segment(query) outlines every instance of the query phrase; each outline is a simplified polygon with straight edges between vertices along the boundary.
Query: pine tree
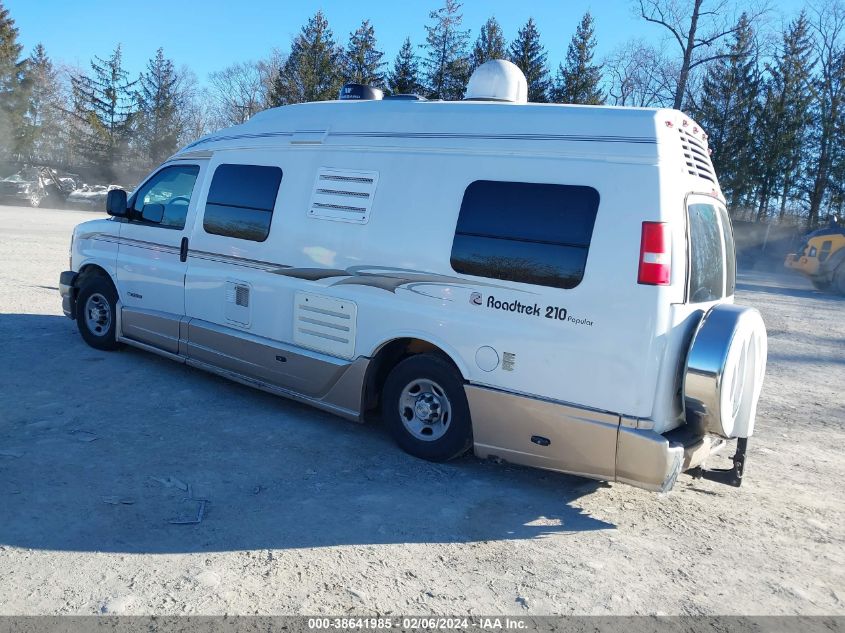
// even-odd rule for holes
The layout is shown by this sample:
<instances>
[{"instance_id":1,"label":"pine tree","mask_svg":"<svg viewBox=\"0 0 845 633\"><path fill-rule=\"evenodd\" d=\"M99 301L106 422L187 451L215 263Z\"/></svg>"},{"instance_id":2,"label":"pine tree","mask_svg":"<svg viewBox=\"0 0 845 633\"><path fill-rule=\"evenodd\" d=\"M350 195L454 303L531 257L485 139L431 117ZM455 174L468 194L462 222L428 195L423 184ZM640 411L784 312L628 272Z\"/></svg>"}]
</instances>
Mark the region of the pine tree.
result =
<instances>
[{"instance_id":1,"label":"pine tree","mask_svg":"<svg viewBox=\"0 0 845 633\"><path fill-rule=\"evenodd\" d=\"M829 190L833 186L837 153L842 154L842 145L845 140L845 128L842 123L845 116L845 40L842 36L845 29L845 4L830 2L823 6L814 25L815 35L815 48L818 59L819 73L812 83L813 99L812 114L816 123L811 135L811 159L809 167L809 202L808 225L813 228L819 222L821 209Z\"/></svg>"},{"instance_id":2,"label":"pine tree","mask_svg":"<svg viewBox=\"0 0 845 633\"><path fill-rule=\"evenodd\" d=\"M378 87L382 87L384 83L384 74L381 68L385 65L382 60L384 53L378 50L374 29L369 20L364 20L358 29L350 34L350 39L344 57L344 78L345 82L351 82Z\"/></svg>"},{"instance_id":3,"label":"pine tree","mask_svg":"<svg viewBox=\"0 0 845 633\"><path fill-rule=\"evenodd\" d=\"M20 160L28 153L26 148L27 134L24 118L28 103L29 82L26 77L26 61L20 59L23 46L17 41L18 31L8 11L0 0L0 158L14 158Z\"/></svg>"},{"instance_id":4,"label":"pine tree","mask_svg":"<svg viewBox=\"0 0 845 633\"><path fill-rule=\"evenodd\" d=\"M410 38L406 38L395 60L392 71L388 74L387 83L389 90L392 94L416 94L424 92L419 80L419 66Z\"/></svg>"},{"instance_id":5,"label":"pine tree","mask_svg":"<svg viewBox=\"0 0 845 633\"><path fill-rule=\"evenodd\" d=\"M594 51L596 44L592 16L588 11L581 20L569 45L565 64L560 65L558 71L553 92L554 101L561 103L596 105L604 103L604 97L600 89L601 77L601 66L593 64Z\"/></svg>"},{"instance_id":6,"label":"pine tree","mask_svg":"<svg viewBox=\"0 0 845 633\"><path fill-rule=\"evenodd\" d=\"M812 100L809 83L813 68L812 44L806 15L802 12L791 24L783 36L780 50L773 66L769 68L771 76L765 87L763 106L756 128L755 160L758 167L756 177L758 185L757 196L757 220L761 220L769 214L770 199L775 196L781 197L781 214L785 209L786 202L795 186L797 173L810 123L810 107Z\"/></svg>"},{"instance_id":7,"label":"pine tree","mask_svg":"<svg viewBox=\"0 0 845 633\"><path fill-rule=\"evenodd\" d=\"M318 11L307 23L293 42L289 56L272 84L269 97L270 104L274 106L295 103L336 99L342 85L341 66L343 51L337 46L327 20L322 11Z\"/></svg>"},{"instance_id":8,"label":"pine tree","mask_svg":"<svg viewBox=\"0 0 845 633\"><path fill-rule=\"evenodd\" d=\"M427 35L425 47L426 53L423 61L430 98L449 100L460 100L463 96L469 76L470 61L466 50L470 32L461 29L462 22L461 5L457 0L445 0L444 6L428 15L433 24L426 26Z\"/></svg>"},{"instance_id":9,"label":"pine tree","mask_svg":"<svg viewBox=\"0 0 845 633\"><path fill-rule=\"evenodd\" d=\"M72 77L71 82L75 118L82 123L81 134L74 138L77 152L84 160L99 168L105 178L114 182L118 174L123 173L135 110L135 81L128 81L128 72L122 67L122 45L118 45L110 57L103 59L95 56L91 63L92 74Z\"/></svg>"},{"instance_id":10,"label":"pine tree","mask_svg":"<svg viewBox=\"0 0 845 633\"><path fill-rule=\"evenodd\" d=\"M755 43L755 35L747 15L742 13L725 57L720 57L708 66L702 85L699 101L700 106L691 113L708 134L714 166L731 209L737 208L745 201L752 188L755 165L754 154L754 126L757 119L760 75Z\"/></svg>"},{"instance_id":11,"label":"pine tree","mask_svg":"<svg viewBox=\"0 0 845 633\"><path fill-rule=\"evenodd\" d=\"M180 109L182 104L178 88L178 77L172 61L164 57L163 49L159 47L155 57L149 60L146 71L139 77L137 94L138 114L136 120L141 158L147 168L159 164L175 152L183 129Z\"/></svg>"},{"instance_id":12,"label":"pine tree","mask_svg":"<svg viewBox=\"0 0 845 633\"><path fill-rule=\"evenodd\" d=\"M27 142L31 150L32 159L36 162L58 162L62 160L62 138L61 111L64 106L59 76L43 45L39 42L33 50L27 64L26 74L31 87L26 115Z\"/></svg>"},{"instance_id":13,"label":"pine tree","mask_svg":"<svg viewBox=\"0 0 845 633\"><path fill-rule=\"evenodd\" d=\"M471 69L473 70L485 62L496 59L507 59L507 45L501 27L495 17L490 17L481 28L479 35L473 47L471 55Z\"/></svg>"},{"instance_id":14,"label":"pine tree","mask_svg":"<svg viewBox=\"0 0 845 633\"><path fill-rule=\"evenodd\" d=\"M528 86L528 102L548 102L550 83L549 74L546 64L547 55L540 41L540 35L533 17L527 21L524 27L519 30L516 39L512 42L510 50L510 61L519 67L525 75Z\"/></svg>"}]
</instances>

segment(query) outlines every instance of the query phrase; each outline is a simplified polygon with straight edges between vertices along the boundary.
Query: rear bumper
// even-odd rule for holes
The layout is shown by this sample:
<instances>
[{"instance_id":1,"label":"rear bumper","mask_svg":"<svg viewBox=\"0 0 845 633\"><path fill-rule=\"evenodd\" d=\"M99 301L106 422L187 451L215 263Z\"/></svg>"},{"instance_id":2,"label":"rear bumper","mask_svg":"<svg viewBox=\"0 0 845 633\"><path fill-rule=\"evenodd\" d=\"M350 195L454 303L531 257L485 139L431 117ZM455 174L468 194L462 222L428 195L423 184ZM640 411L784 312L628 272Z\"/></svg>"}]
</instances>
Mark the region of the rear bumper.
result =
<instances>
[{"instance_id":1,"label":"rear bumper","mask_svg":"<svg viewBox=\"0 0 845 633\"><path fill-rule=\"evenodd\" d=\"M678 476L684 469L686 449L683 445L671 442L664 436L652 431L620 427L618 437L616 459L616 480L653 491L662 492L668 491L673 487Z\"/></svg>"},{"instance_id":2,"label":"rear bumper","mask_svg":"<svg viewBox=\"0 0 845 633\"><path fill-rule=\"evenodd\" d=\"M71 271L65 271L60 274L59 287L59 291L62 298L62 308L65 316L75 320L76 306L76 289L75 284L78 273Z\"/></svg>"},{"instance_id":3,"label":"rear bumper","mask_svg":"<svg viewBox=\"0 0 845 633\"><path fill-rule=\"evenodd\" d=\"M624 426L622 418L618 415L468 384L466 390L473 423L474 451L479 458L496 457L510 462L607 481L617 481L653 491L663 492L670 490L681 472L701 465L710 453L710 439L685 426L664 436L648 429Z\"/></svg>"}]
</instances>

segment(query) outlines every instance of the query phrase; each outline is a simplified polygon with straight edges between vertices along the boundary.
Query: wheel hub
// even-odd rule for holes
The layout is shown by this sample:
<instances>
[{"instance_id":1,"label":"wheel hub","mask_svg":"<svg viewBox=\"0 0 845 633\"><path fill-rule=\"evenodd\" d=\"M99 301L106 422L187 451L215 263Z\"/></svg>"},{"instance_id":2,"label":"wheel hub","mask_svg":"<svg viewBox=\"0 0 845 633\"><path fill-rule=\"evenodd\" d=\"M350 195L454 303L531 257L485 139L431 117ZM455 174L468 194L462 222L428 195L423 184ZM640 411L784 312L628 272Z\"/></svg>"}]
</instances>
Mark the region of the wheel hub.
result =
<instances>
[{"instance_id":1,"label":"wheel hub","mask_svg":"<svg viewBox=\"0 0 845 633\"><path fill-rule=\"evenodd\" d=\"M85 322L89 331L96 336L102 336L107 333L111 325L111 310L105 297L99 293L94 293L88 299L84 307Z\"/></svg>"},{"instance_id":2,"label":"wheel hub","mask_svg":"<svg viewBox=\"0 0 845 633\"><path fill-rule=\"evenodd\" d=\"M450 427L452 414L451 405L447 394L441 386L429 378L418 378L408 383L401 393L399 402L398 411L405 428L414 438L425 441L435 441L441 438Z\"/></svg>"},{"instance_id":3,"label":"wheel hub","mask_svg":"<svg viewBox=\"0 0 845 633\"><path fill-rule=\"evenodd\" d=\"M422 421L429 424L434 422L439 418L441 410L441 404L439 398L432 393L424 393L419 396L416 402L414 411L417 418Z\"/></svg>"}]
</instances>

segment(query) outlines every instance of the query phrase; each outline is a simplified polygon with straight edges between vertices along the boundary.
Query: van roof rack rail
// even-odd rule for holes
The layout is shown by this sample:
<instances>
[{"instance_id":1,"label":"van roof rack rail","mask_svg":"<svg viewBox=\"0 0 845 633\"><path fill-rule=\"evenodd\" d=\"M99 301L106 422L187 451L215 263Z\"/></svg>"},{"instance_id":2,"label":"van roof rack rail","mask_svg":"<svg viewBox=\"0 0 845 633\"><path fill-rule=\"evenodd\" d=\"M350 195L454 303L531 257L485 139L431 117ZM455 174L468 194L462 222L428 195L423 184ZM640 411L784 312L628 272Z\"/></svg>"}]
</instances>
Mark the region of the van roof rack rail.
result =
<instances>
[{"instance_id":1,"label":"van roof rack rail","mask_svg":"<svg viewBox=\"0 0 845 633\"><path fill-rule=\"evenodd\" d=\"M420 101L427 101L428 99L419 95L415 94L398 94L394 95L388 95L384 97L384 100L397 100Z\"/></svg>"}]
</instances>

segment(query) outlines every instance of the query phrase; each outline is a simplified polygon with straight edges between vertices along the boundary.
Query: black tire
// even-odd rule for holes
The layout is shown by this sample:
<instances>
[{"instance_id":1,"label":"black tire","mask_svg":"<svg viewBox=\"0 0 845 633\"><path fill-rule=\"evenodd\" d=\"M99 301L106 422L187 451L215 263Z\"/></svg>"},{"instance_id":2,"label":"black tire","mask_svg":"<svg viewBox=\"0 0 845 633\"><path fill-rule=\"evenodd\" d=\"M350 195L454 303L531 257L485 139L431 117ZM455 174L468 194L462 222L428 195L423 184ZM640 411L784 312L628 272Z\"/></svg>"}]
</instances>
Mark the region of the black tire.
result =
<instances>
[{"instance_id":1,"label":"black tire","mask_svg":"<svg viewBox=\"0 0 845 633\"><path fill-rule=\"evenodd\" d=\"M385 382L382 397L382 418L398 445L408 453L422 459L439 462L450 460L467 452L472 447L472 428L470 412L461 375L452 364L439 355L427 353L409 357L399 363L390 373ZM429 440L418 438L407 428L400 409L400 401L406 388L416 381L427 381L435 384L435 391L442 390L445 400L444 412L448 406L448 424L444 424L445 430L439 438Z\"/></svg>"},{"instance_id":2,"label":"black tire","mask_svg":"<svg viewBox=\"0 0 845 633\"><path fill-rule=\"evenodd\" d=\"M820 291L826 292L831 289L832 281L819 278L811 278L810 280L814 288Z\"/></svg>"},{"instance_id":3,"label":"black tire","mask_svg":"<svg viewBox=\"0 0 845 633\"><path fill-rule=\"evenodd\" d=\"M834 273L830 286L830 290L839 294L845 297L845 263L841 263Z\"/></svg>"},{"instance_id":4,"label":"black tire","mask_svg":"<svg viewBox=\"0 0 845 633\"><path fill-rule=\"evenodd\" d=\"M100 275L93 275L83 279L77 295L76 310L76 322L81 335L87 344L94 348L107 351L117 350L120 346L116 339L117 305L117 293L110 280ZM102 319L93 319L88 317L95 314L91 310L97 310L102 315ZM106 320L105 307L109 308Z\"/></svg>"}]
</instances>

